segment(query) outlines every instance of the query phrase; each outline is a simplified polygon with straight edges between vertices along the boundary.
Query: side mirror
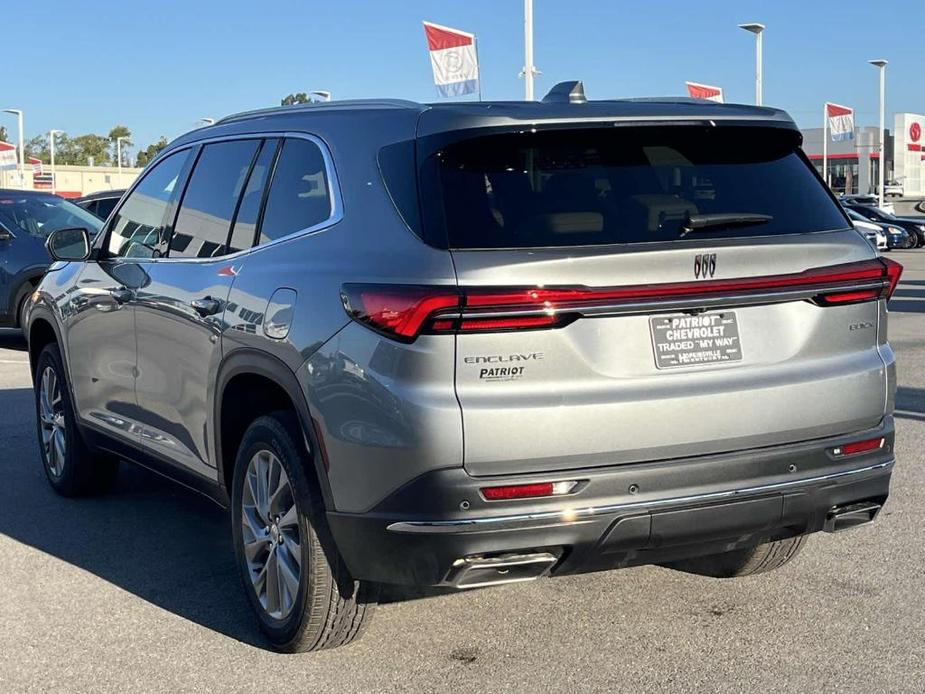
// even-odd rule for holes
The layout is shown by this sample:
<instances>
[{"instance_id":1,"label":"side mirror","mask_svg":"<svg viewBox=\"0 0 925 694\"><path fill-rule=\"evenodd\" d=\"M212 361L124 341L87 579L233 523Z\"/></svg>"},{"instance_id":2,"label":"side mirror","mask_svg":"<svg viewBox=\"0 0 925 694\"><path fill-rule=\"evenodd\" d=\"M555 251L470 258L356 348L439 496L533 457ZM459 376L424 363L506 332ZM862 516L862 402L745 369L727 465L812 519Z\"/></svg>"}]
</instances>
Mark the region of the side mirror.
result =
<instances>
[{"instance_id":1,"label":"side mirror","mask_svg":"<svg viewBox=\"0 0 925 694\"><path fill-rule=\"evenodd\" d=\"M87 259L90 254L90 241L88 231L83 228L68 228L57 230L51 233L46 242L46 248L53 259L60 261L78 261Z\"/></svg>"}]
</instances>

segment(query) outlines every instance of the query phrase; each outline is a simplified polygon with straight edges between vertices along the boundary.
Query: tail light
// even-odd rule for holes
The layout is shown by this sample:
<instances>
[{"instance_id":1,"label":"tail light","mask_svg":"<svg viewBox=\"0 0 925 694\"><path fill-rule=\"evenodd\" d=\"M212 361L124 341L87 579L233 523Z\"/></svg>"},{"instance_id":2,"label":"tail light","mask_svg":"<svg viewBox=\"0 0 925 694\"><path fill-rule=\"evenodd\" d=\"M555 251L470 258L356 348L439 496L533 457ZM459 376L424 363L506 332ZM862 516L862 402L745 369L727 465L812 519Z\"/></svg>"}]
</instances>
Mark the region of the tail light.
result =
<instances>
[{"instance_id":1,"label":"tail light","mask_svg":"<svg viewBox=\"0 0 925 694\"><path fill-rule=\"evenodd\" d=\"M837 457L843 457L855 455L881 449L885 445L885 440L882 436L876 438L848 443L832 449L832 454Z\"/></svg>"},{"instance_id":2,"label":"tail light","mask_svg":"<svg viewBox=\"0 0 925 694\"><path fill-rule=\"evenodd\" d=\"M578 481L570 481L533 483L515 485L485 487L480 490L484 498L489 501L535 498L566 495L572 492L578 484Z\"/></svg>"},{"instance_id":3,"label":"tail light","mask_svg":"<svg viewBox=\"0 0 925 694\"><path fill-rule=\"evenodd\" d=\"M866 261L812 269L800 273L732 279L611 287L607 288L567 287L501 288L354 284L344 285L341 296L348 315L371 328L400 341L412 342L419 334L490 332L560 328L581 317L584 309L614 309L633 304L657 304L662 301L728 298L733 301L756 295L771 295L782 292L800 292L800 296L824 307L891 298L901 275L903 266L889 259L875 259Z\"/></svg>"}]
</instances>

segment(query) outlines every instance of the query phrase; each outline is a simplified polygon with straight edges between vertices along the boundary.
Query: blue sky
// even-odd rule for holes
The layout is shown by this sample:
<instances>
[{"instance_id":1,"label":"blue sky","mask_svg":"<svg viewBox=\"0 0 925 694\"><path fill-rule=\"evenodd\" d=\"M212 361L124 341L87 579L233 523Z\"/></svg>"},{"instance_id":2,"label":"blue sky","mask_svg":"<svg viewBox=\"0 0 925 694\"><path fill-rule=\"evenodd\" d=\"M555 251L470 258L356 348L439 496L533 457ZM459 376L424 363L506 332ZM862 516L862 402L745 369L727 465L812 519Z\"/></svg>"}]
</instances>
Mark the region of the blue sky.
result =
<instances>
[{"instance_id":1,"label":"blue sky","mask_svg":"<svg viewBox=\"0 0 925 694\"><path fill-rule=\"evenodd\" d=\"M276 104L288 92L329 88L336 98L387 96L434 102L437 98L420 21L425 19L478 34L484 99L522 99L524 85L517 77L523 57L522 4L521 0L263 0L162 0L158 2L45 0L14 3L5 10L6 27L0 71L0 106L24 109L27 138L58 127L72 135L106 131L117 122L131 127L140 146L163 135L170 139L193 127L198 118ZM884 57L890 60L887 76L888 125L895 111L925 112L925 14L921 0L844 0L840 2L724 0L632 2L628 0L535 0L535 61L543 73L535 86L538 97L559 80L583 79L589 98L683 94L685 80L722 85L729 101L753 101L754 38L735 26L748 20L765 23L764 101L788 109L803 127L817 126L825 99L856 107L858 125L876 124L878 77L866 59ZM15 118L0 113L0 122L15 136Z\"/></svg>"}]
</instances>

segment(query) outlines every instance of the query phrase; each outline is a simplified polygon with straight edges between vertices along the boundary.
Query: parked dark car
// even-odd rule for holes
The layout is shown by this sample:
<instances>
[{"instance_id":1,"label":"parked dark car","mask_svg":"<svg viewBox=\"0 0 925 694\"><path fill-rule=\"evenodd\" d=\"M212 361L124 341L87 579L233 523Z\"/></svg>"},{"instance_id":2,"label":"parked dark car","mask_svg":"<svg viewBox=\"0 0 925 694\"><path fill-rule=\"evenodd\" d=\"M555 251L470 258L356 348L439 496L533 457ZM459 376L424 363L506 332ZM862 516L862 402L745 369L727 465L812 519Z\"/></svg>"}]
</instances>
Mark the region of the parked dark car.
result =
<instances>
[{"instance_id":1,"label":"parked dark car","mask_svg":"<svg viewBox=\"0 0 925 694\"><path fill-rule=\"evenodd\" d=\"M901 227L894 224L882 222L874 222L849 207L844 207L846 213L853 222L873 225L879 227L885 236L886 244L886 249L890 250L895 249L906 249L914 246L914 237Z\"/></svg>"},{"instance_id":2,"label":"parked dark car","mask_svg":"<svg viewBox=\"0 0 925 694\"><path fill-rule=\"evenodd\" d=\"M43 275L51 260L45 248L45 241L49 234L55 230L72 227L85 228L93 237L103 225L101 221L90 213L58 196L42 192L0 189L0 327L22 327L22 310L28 297Z\"/></svg>"},{"instance_id":3,"label":"parked dark car","mask_svg":"<svg viewBox=\"0 0 925 694\"><path fill-rule=\"evenodd\" d=\"M125 191L124 189L95 192L72 201L76 204L89 211L104 221L109 215L118 203Z\"/></svg>"},{"instance_id":4,"label":"parked dark car","mask_svg":"<svg viewBox=\"0 0 925 694\"><path fill-rule=\"evenodd\" d=\"M869 221L882 224L888 224L903 228L912 237L915 243L909 247L925 247L925 218L903 217L897 217L877 207L864 204L850 204L844 203L845 207L858 213Z\"/></svg>"},{"instance_id":5,"label":"parked dark car","mask_svg":"<svg viewBox=\"0 0 925 694\"><path fill-rule=\"evenodd\" d=\"M81 231L61 230L47 244L61 263L47 273L29 306L29 355L35 389L37 457L53 490L69 496L104 491L123 459L150 466L228 506L234 552L247 599L268 641L281 650L304 651L343 645L361 633L382 582L464 589L654 562L713 577L743 576L776 569L798 555L809 533L838 531L872 522L888 498L893 459L896 365L887 341L887 303L903 271L858 234L803 155L800 130L780 109L676 99L584 101L579 85L565 83L540 102L422 104L398 101L339 102L245 112L184 135L161 152L122 199L94 243ZM73 596L48 595L58 605Z\"/></svg>"}]
</instances>

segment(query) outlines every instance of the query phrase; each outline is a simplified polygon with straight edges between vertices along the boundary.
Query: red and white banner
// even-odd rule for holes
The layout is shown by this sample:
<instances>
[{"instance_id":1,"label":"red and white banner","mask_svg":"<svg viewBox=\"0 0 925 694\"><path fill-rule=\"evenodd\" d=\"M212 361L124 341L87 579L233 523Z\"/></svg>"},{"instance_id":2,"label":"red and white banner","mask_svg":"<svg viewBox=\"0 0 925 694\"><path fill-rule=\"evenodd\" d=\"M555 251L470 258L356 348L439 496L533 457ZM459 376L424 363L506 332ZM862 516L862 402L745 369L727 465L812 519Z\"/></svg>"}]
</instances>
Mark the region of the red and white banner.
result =
<instances>
[{"instance_id":1,"label":"red and white banner","mask_svg":"<svg viewBox=\"0 0 925 694\"><path fill-rule=\"evenodd\" d=\"M826 102L826 115L828 123L828 127L833 141L849 140L854 138L854 112L852 108Z\"/></svg>"},{"instance_id":2,"label":"red and white banner","mask_svg":"<svg viewBox=\"0 0 925 694\"><path fill-rule=\"evenodd\" d=\"M692 98L704 99L720 103L724 103L723 89L720 87L691 82L686 82L687 89L689 94Z\"/></svg>"},{"instance_id":3,"label":"red and white banner","mask_svg":"<svg viewBox=\"0 0 925 694\"><path fill-rule=\"evenodd\" d=\"M40 175L42 174L42 163L40 159L33 157L29 157L28 161L32 168L33 174Z\"/></svg>"},{"instance_id":4,"label":"red and white banner","mask_svg":"<svg viewBox=\"0 0 925 694\"><path fill-rule=\"evenodd\" d=\"M445 97L475 93L479 91L479 69L475 44L475 35L428 22L423 22L436 86L441 95Z\"/></svg>"},{"instance_id":5,"label":"red and white banner","mask_svg":"<svg viewBox=\"0 0 925 694\"><path fill-rule=\"evenodd\" d=\"M15 168L18 163L18 159L16 147L10 143L0 142L0 169L9 168Z\"/></svg>"}]
</instances>

